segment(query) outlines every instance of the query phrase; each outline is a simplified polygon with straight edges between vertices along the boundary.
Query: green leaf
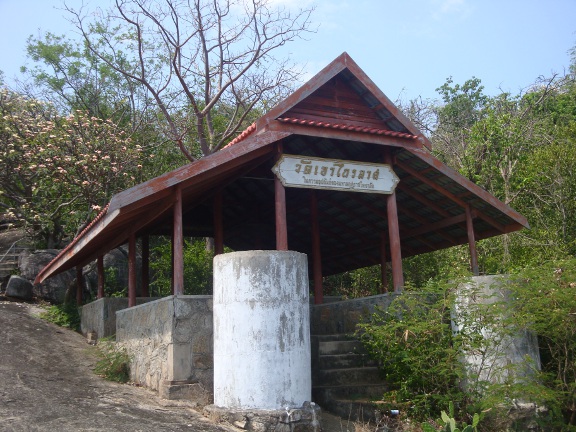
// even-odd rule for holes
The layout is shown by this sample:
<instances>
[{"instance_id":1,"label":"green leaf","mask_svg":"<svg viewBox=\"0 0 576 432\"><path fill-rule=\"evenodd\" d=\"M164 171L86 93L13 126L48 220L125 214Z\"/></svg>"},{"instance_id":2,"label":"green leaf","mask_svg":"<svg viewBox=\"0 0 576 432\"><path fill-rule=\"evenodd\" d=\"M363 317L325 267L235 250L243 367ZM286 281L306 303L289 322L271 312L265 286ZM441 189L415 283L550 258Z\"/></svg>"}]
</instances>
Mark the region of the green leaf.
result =
<instances>
[{"instance_id":1,"label":"green leaf","mask_svg":"<svg viewBox=\"0 0 576 432\"><path fill-rule=\"evenodd\" d=\"M473 417L472 427L475 428L476 428L479 422L480 418L479 414L477 413L475 413Z\"/></svg>"},{"instance_id":2,"label":"green leaf","mask_svg":"<svg viewBox=\"0 0 576 432\"><path fill-rule=\"evenodd\" d=\"M449 417L445 411L442 411L441 413L441 417L443 421L447 424L449 424L451 419Z\"/></svg>"},{"instance_id":3,"label":"green leaf","mask_svg":"<svg viewBox=\"0 0 576 432\"><path fill-rule=\"evenodd\" d=\"M423 432L436 432L436 429L434 427L427 423L421 424Z\"/></svg>"}]
</instances>

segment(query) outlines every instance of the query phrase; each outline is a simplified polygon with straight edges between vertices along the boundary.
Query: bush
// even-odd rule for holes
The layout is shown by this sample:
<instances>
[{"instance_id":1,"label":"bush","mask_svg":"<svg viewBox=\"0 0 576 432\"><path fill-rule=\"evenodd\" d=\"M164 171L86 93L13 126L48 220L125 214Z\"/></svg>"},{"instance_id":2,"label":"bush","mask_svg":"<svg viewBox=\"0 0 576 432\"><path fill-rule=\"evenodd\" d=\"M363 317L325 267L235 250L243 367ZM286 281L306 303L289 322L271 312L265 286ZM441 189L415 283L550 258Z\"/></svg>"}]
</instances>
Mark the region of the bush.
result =
<instances>
[{"instance_id":1,"label":"bush","mask_svg":"<svg viewBox=\"0 0 576 432\"><path fill-rule=\"evenodd\" d=\"M130 358L125 349L119 348L116 346L114 342L106 340L100 340L97 346L97 353L99 358L93 371L107 380L122 383L128 382L130 378Z\"/></svg>"},{"instance_id":2,"label":"bush","mask_svg":"<svg viewBox=\"0 0 576 432\"><path fill-rule=\"evenodd\" d=\"M44 312L40 313L40 318L60 326L69 328L75 331L80 331L80 317L77 305L70 303L66 303L59 305L52 305Z\"/></svg>"},{"instance_id":3,"label":"bush","mask_svg":"<svg viewBox=\"0 0 576 432\"><path fill-rule=\"evenodd\" d=\"M437 413L451 401L456 401L460 406L466 396L458 385L463 373L463 368L458 358L459 353L454 344L450 322L450 300L447 289L431 284L422 293L407 293L395 299L387 310L380 310L373 314L369 322L358 326L358 335L372 357L378 361L382 372L391 389L388 393L383 395L383 400L403 405L411 418L423 420L431 417Z\"/></svg>"},{"instance_id":4,"label":"bush","mask_svg":"<svg viewBox=\"0 0 576 432\"><path fill-rule=\"evenodd\" d=\"M212 265L213 253L206 248L205 239L196 238L198 239L185 240L183 249L184 269L185 294L192 295L212 294ZM169 240L161 242L151 250L150 266L155 275L150 285L155 295L162 296L170 295L172 280L172 246Z\"/></svg>"}]
</instances>

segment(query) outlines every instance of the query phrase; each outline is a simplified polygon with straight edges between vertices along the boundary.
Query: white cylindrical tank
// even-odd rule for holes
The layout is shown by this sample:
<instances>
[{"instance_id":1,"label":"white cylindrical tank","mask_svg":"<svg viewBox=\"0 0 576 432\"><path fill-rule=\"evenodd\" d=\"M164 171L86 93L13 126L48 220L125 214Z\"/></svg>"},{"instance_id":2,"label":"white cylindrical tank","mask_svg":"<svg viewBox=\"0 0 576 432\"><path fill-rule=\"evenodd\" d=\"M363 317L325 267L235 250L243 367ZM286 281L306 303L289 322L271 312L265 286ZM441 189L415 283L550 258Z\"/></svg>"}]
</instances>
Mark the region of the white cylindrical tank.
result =
<instances>
[{"instance_id":1,"label":"white cylindrical tank","mask_svg":"<svg viewBox=\"0 0 576 432\"><path fill-rule=\"evenodd\" d=\"M311 375L309 298L307 258L305 254L289 251L245 251L218 255L214 259L214 294L213 298L214 328L214 405L234 409L275 409L301 407L305 401L311 401Z\"/></svg>"}]
</instances>

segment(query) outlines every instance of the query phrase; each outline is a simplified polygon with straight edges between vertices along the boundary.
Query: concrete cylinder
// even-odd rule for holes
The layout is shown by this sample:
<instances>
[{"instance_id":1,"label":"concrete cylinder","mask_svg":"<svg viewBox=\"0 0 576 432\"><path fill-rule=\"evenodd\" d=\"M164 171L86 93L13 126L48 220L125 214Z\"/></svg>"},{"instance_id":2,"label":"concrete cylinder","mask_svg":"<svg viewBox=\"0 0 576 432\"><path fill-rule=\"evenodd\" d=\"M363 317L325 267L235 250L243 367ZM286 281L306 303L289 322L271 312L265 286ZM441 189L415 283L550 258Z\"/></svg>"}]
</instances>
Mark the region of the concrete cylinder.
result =
<instances>
[{"instance_id":1,"label":"concrete cylinder","mask_svg":"<svg viewBox=\"0 0 576 432\"><path fill-rule=\"evenodd\" d=\"M311 401L311 370L308 275L306 254L289 251L246 251L219 255L214 258L214 294L213 298L214 328L214 404L221 407L236 409L276 409L301 407L305 401Z\"/></svg>"}]
</instances>

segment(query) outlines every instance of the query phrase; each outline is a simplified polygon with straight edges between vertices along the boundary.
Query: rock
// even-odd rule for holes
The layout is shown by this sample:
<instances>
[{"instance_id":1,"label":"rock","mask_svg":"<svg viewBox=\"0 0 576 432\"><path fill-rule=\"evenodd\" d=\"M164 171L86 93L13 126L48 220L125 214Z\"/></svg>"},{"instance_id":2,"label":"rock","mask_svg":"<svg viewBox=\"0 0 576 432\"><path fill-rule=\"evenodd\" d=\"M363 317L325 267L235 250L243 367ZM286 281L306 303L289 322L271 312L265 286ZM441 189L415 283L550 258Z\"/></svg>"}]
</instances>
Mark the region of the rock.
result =
<instances>
[{"instance_id":1,"label":"rock","mask_svg":"<svg viewBox=\"0 0 576 432\"><path fill-rule=\"evenodd\" d=\"M12 275L9 280L6 289L6 296L26 300L31 300L33 296L33 286L31 282L26 279L16 275Z\"/></svg>"},{"instance_id":2,"label":"rock","mask_svg":"<svg viewBox=\"0 0 576 432\"><path fill-rule=\"evenodd\" d=\"M66 293L68 287L75 283L75 270L70 270L49 278L41 284L34 286L34 293L37 297L52 303L60 304L64 302ZM19 265L20 275L24 278L33 281L39 272L51 261L57 256L60 250L51 249L46 250L39 250L32 253L22 254L20 258L20 267Z\"/></svg>"},{"instance_id":3,"label":"rock","mask_svg":"<svg viewBox=\"0 0 576 432\"><path fill-rule=\"evenodd\" d=\"M105 270L106 286L117 292L121 292L123 290L127 290L128 282L128 248L125 244L108 252L103 258L103 262ZM94 298L97 293L98 275L96 262L94 261L83 268L85 277L87 288ZM138 290L141 286L141 256L137 254L136 272L137 276L137 284ZM138 291L136 295L141 295Z\"/></svg>"}]
</instances>

